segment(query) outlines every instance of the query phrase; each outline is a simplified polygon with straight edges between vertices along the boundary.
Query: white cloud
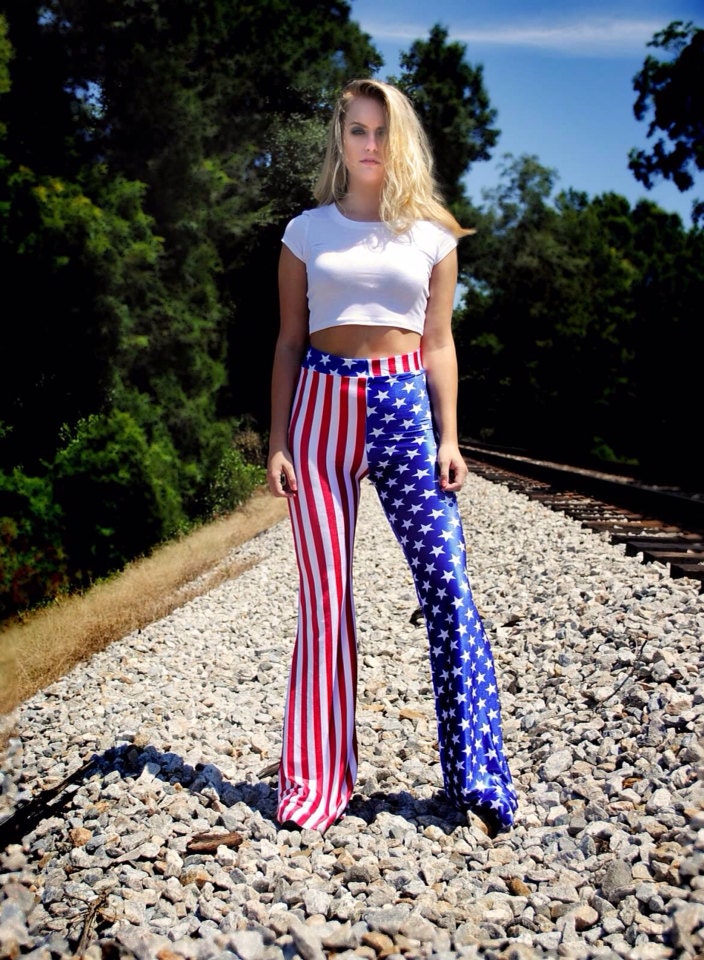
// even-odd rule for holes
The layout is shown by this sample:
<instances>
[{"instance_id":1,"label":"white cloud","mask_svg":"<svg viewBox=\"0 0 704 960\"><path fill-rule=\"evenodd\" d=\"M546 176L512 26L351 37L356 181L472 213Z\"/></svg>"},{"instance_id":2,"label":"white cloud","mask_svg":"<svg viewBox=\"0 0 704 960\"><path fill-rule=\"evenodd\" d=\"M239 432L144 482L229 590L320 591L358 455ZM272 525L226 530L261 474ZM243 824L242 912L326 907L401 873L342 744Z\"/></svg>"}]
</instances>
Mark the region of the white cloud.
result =
<instances>
[{"instance_id":1,"label":"white cloud","mask_svg":"<svg viewBox=\"0 0 704 960\"><path fill-rule=\"evenodd\" d=\"M559 23L531 23L477 27L465 27L459 22L444 22L451 41L458 41L475 47L488 46L539 49L568 56L609 56L645 53L646 44L666 25L661 21L608 18ZM367 21L360 25L377 42L397 42L406 43L428 36L429 24L389 23Z\"/></svg>"}]
</instances>

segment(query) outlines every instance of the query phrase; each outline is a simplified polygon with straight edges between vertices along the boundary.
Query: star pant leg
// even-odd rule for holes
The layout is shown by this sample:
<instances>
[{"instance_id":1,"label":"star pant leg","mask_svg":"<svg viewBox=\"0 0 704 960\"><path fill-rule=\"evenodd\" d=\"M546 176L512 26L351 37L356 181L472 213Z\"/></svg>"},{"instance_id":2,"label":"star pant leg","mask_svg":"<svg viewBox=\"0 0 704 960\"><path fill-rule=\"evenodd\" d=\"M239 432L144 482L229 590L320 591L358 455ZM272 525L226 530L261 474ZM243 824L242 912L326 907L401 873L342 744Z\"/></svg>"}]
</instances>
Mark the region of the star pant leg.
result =
<instances>
[{"instance_id":1,"label":"star pant leg","mask_svg":"<svg viewBox=\"0 0 704 960\"><path fill-rule=\"evenodd\" d=\"M340 816L349 802L357 772L357 747L355 727L357 668L355 614L352 590L352 554L361 478L366 471L364 446L365 412L364 379L328 374L317 352L315 361L301 371L293 406L289 441L298 481L298 494L289 503L295 549L299 568L299 615L285 708L277 817L323 831Z\"/></svg>"},{"instance_id":2,"label":"star pant leg","mask_svg":"<svg viewBox=\"0 0 704 960\"><path fill-rule=\"evenodd\" d=\"M368 386L367 456L370 476L411 569L428 634L444 787L449 797L461 810L491 810L504 828L511 826L518 801L503 748L499 696L490 644L474 602L467 573L464 536L455 495L444 493L439 487L436 462L437 451L424 373L369 379Z\"/></svg>"}]
</instances>

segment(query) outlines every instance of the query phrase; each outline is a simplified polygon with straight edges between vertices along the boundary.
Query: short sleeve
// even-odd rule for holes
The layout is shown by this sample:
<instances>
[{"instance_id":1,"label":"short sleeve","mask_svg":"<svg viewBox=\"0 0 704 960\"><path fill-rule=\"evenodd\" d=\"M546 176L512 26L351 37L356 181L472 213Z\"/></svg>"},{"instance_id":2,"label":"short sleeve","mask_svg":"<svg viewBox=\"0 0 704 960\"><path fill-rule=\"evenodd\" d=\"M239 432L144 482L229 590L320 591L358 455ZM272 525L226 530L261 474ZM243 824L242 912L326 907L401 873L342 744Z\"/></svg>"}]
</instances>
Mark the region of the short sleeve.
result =
<instances>
[{"instance_id":1,"label":"short sleeve","mask_svg":"<svg viewBox=\"0 0 704 960\"><path fill-rule=\"evenodd\" d=\"M289 221L284 231L282 242L290 249L293 254L305 263L308 261L308 237L309 217L304 213Z\"/></svg>"},{"instance_id":2,"label":"short sleeve","mask_svg":"<svg viewBox=\"0 0 704 960\"><path fill-rule=\"evenodd\" d=\"M446 228L438 226L438 238L436 258L435 262L438 263L446 257L458 245L458 241L454 234Z\"/></svg>"}]
</instances>

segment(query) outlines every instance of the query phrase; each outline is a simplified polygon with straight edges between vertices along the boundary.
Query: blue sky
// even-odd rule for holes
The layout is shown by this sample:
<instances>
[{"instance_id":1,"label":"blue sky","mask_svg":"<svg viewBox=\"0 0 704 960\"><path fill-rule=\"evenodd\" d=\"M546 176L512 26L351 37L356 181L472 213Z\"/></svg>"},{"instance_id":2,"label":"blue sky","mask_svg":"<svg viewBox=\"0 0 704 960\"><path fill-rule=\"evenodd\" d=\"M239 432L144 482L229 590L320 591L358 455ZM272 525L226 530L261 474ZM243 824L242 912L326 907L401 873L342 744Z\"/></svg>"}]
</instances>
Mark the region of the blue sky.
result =
<instances>
[{"instance_id":1,"label":"blue sky","mask_svg":"<svg viewBox=\"0 0 704 960\"><path fill-rule=\"evenodd\" d=\"M704 198L704 177L700 176L692 189L682 194L667 181L647 192L628 169L628 149L648 147L647 120L637 121L633 114L634 93L632 82L648 53L660 54L646 45L653 35L674 20L691 21L704 28L704 0L495 0L350 0L351 17L368 35L385 60L381 78L399 72L399 52L407 50L415 39L426 39L431 27L438 22L448 30L448 40L465 44L467 62L483 66L484 80L501 134L491 160L473 165L467 180L467 191L476 203L482 202L482 190L496 186L503 154L530 154L558 173L557 189L573 187L594 196L610 190L623 195L633 204L645 196L669 211L679 213L688 228L693 197Z\"/></svg>"}]
</instances>

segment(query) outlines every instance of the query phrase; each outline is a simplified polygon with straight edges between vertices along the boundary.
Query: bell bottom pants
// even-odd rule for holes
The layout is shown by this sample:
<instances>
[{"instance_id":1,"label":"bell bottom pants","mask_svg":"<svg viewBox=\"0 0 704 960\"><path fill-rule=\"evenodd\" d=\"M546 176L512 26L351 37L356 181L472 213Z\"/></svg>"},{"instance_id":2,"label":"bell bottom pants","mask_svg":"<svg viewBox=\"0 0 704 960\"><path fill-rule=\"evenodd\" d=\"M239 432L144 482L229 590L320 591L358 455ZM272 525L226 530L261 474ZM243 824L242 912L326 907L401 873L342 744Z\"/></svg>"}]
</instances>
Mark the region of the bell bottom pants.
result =
<instances>
[{"instance_id":1,"label":"bell bottom pants","mask_svg":"<svg viewBox=\"0 0 704 960\"><path fill-rule=\"evenodd\" d=\"M369 476L409 565L428 634L443 783L447 796L460 810L491 810L504 829L512 825L517 799L503 749L499 698L491 649L472 596L466 568L465 542L455 495L440 490L436 465L437 446L420 352L379 359L339 358L310 348L302 363L291 414L289 441L299 492L288 501L299 574L298 624L287 689L279 779L277 818L323 832L345 812L355 784L358 758L355 725L357 654L352 576L354 539L362 478Z\"/></svg>"}]
</instances>

